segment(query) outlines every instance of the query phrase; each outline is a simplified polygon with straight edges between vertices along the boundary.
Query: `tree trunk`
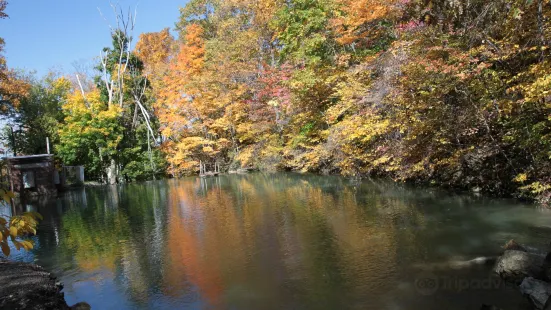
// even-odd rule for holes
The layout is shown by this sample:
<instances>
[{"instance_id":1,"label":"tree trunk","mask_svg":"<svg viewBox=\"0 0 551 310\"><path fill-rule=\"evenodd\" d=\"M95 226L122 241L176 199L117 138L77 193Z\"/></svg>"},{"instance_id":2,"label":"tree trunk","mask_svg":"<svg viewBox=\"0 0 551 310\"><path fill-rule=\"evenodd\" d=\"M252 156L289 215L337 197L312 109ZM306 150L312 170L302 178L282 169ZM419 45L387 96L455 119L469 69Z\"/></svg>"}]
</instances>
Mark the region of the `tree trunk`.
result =
<instances>
[{"instance_id":1,"label":"tree trunk","mask_svg":"<svg viewBox=\"0 0 551 310\"><path fill-rule=\"evenodd\" d=\"M116 184L117 182L117 167L116 163L114 159L111 159L109 167L108 166L106 170L107 178L107 183L111 185Z\"/></svg>"}]
</instances>

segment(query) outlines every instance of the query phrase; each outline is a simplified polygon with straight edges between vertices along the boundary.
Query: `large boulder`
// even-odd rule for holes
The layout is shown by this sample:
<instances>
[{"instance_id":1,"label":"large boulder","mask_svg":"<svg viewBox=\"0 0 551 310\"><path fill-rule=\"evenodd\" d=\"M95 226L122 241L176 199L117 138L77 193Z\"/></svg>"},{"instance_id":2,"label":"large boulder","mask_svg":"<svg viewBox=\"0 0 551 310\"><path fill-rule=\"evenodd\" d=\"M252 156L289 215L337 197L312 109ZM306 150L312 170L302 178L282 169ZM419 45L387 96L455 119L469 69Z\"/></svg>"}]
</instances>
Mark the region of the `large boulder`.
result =
<instances>
[{"instance_id":1,"label":"large boulder","mask_svg":"<svg viewBox=\"0 0 551 310\"><path fill-rule=\"evenodd\" d=\"M539 255L515 250L506 250L502 256L498 258L494 268L494 271L503 279L507 281L512 282L518 285L527 277L532 277L536 279L541 279L545 278L543 266L544 262L544 257Z\"/></svg>"},{"instance_id":2,"label":"large boulder","mask_svg":"<svg viewBox=\"0 0 551 310\"><path fill-rule=\"evenodd\" d=\"M551 295L551 284L540 280L535 279L531 277L528 277L524 279L519 287L521 292L525 295L527 295L532 303L536 309L541 310L546 309L546 303Z\"/></svg>"}]
</instances>

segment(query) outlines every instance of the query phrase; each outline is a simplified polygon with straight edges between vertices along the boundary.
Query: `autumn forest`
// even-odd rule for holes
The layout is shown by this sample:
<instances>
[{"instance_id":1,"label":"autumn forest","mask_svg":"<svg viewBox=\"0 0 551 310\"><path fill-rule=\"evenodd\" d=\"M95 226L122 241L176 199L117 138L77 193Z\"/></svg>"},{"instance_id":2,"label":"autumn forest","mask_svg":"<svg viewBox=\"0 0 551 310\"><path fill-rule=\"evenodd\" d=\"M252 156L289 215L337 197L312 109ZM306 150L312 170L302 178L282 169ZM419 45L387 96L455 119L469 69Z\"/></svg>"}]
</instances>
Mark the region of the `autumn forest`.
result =
<instances>
[{"instance_id":1,"label":"autumn forest","mask_svg":"<svg viewBox=\"0 0 551 310\"><path fill-rule=\"evenodd\" d=\"M45 138L49 137L56 160L67 165L84 165L87 179L113 183L197 174L201 162L211 171L216 164L226 171L247 167L267 171L298 171L359 177L376 176L394 180L538 200L543 204L551 204L551 4L542 0L224 0L190 0L181 10L173 32L169 28L153 33L133 34L133 14L120 14L111 29L112 46L104 47L95 64L94 73L49 74L42 78L11 68L8 60L0 56L0 112L18 125L16 132L9 128L2 133L10 148L20 154L45 154ZM0 18L6 18L7 1L0 0ZM0 38L0 55L5 44Z\"/></svg>"}]
</instances>

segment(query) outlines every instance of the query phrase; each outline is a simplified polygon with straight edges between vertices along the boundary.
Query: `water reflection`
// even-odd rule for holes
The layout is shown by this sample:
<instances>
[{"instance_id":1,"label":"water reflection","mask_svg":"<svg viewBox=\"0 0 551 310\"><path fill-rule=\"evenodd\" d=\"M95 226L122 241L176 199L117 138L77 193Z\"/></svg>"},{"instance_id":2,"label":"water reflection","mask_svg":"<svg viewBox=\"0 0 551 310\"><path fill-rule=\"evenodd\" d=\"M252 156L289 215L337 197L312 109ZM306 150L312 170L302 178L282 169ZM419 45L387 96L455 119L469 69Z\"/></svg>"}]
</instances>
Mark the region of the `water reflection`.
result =
<instances>
[{"instance_id":1,"label":"water reflection","mask_svg":"<svg viewBox=\"0 0 551 310\"><path fill-rule=\"evenodd\" d=\"M479 307L483 303L509 305L520 300L497 291L464 292L426 297L417 293L412 285L418 272L412 266L452 259L497 253L502 242L513 237L536 246L545 244L551 216L528 207L505 201L451 195L436 191L413 189L379 181L351 182L343 178L284 174L250 174L206 179L196 178L94 188L69 192L59 199L29 203L45 216L36 238L37 246L31 253L17 252L15 258L19 260L35 261L57 274L64 283L69 304L86 299L95 309L128 309L141 308L274 309L289 308L312 309L414 309ZM461 276L472 276L466 272Z\"/></svg>"}]
</instances>

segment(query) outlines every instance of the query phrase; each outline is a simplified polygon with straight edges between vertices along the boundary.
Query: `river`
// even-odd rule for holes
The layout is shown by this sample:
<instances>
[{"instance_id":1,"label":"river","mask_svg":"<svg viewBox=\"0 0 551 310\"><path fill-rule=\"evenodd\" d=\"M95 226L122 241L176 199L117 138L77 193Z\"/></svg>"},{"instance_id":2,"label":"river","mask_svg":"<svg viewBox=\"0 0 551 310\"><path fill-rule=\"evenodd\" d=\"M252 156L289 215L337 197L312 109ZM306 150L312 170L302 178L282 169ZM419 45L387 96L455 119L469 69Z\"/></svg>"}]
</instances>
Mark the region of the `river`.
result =
<instances>
[{"instance_id":1,"label":"river","mask_svg":"<svg viewBox=\"0 0 551 310\"><path fill-rule=\"evenodd\" d=\"M64 285L65 298L70 305L85 300L95 309L479 309L482 304L493 304L504 309L521 309L527 304L515 289L490 276L490 266L454 269L446 267L448 262L499 254L501 245L510 239L539 248L547 248L551 234L551 213L516 201L450 194L439 190L413 188L384 181L356 181L334 176L305 175L288 173L272 174L253 173L209 178L190 178L81 189L67 192L59 198L23 205L23 209L39 211L44 217L35 240L35 249L29 252L15 252L11 259L37 263L55 274Z\"/></svg>"}]
</instances>

